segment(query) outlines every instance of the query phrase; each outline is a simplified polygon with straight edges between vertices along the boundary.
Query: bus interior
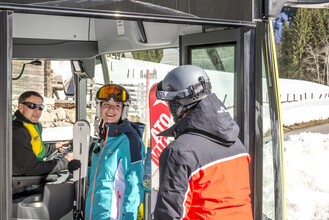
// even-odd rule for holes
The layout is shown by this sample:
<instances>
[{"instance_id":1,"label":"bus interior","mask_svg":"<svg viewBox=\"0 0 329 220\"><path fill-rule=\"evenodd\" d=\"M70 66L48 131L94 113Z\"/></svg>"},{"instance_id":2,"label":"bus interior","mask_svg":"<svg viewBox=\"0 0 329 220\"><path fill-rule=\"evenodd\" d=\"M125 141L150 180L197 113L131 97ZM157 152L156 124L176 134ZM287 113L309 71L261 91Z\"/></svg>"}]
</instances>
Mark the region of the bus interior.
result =
<instances>
[{"instance_id":1,"label":"bus interior","mask_svg":"<svg viewBox=\"0 0 329 220\"><path fill-rule=\"evenodd\" d=\"M44 88L32 86L38 82L29 69L33 61L41 61L41 75L38 79L46 78L46 71L42 72L46 64L57 74L61 74L64 98L73 101L75 109L75 122L84 122L90 135L83 143L87 143L83 158L88 158L89 147L94 140L93 127L95 112L94 95L98 88L105 84L112 83L120 84L128 88L132 95L132 103L129 114L132 121L141 122L146 125L143 140L146 148L150 147L150 133L148 95L151 86L163 79L170 70L179 65L190 64L199 66L206 70L212 82L213 91L223 101L231 115L240 127L240 138L251 156L250 172L251 196L253 207L254 219L285 219L285 206L283 169L283 144L276 58L271 19L276 17L284 5L315 7L326 7L326 1L283 1L278 4L274 1L218 1L208 0L201 3L166 1L81 1L78 7L74 1L0 1L0 44L1 60L0 64L1 102L8 103L1 106L0 115L3 122L0 131L2 137L0 155L1 219L73 219L73 209L84 207L75 200L78 177L62 182L57 177L12 177L12 122L13 104L21 91L29 89L40 91L45 96ZM158 183L157 179L152 179L152 186L145 190L144 219L150 220ZM154 61L139 61L134 52L160 51L161 59ZM72 131L72 137L55 136L49 143L64 140L72 141L73 149L79 144ZM25 186L43 185L42 191L31 195ZM21 68L14 70L14 63L24 63L25 73ZM22 72L21 78L14 80Z\"/></svg>"}]
</instances>

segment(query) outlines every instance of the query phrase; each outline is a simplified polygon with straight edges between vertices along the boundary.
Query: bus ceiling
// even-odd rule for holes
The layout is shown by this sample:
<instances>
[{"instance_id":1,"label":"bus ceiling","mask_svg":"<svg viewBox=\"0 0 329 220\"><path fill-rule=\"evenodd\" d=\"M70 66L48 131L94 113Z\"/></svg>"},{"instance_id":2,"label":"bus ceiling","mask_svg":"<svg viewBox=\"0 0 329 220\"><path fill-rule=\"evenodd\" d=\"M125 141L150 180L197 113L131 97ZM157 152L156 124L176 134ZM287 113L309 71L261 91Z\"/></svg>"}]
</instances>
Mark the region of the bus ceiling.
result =
<instances>
[{"instance_id":1,"label":"bus ceiling","mask_svg":"<svg viewBox=\"0 0 329 220\"><path fill-rule=\"evenodd\" d=\"M249 27L253 28L260 19L271 17L277 17L284 6L309 7L326 7L328 3L320 0L226 0L180 1L178 5L176 0L147 0L133 1L129 0L121 1L101 1L85 0L78 4L73 0L56 1L36 0L0 0L0 10L13 11L13 57L21 59L29 58L68 59L85 59L94 57L101 54L154 49L175 47L179 47L179 36L230 28Z\"/></svg>"},{"instance_id":2,"label":"bus ceiling","mask_svg":"<svg viewBox=\"0 0 329 220\"><path fill-rule=\"evenodd\" d=\"M174 47L178 47L179 43L179 36L183 35L203 32L206 28L200 25L188 25L168 23L145 22L141 22L125 20L115 20L72 17L64 17L44 15L24 14L13 14L13 57L19 59L29 58L68 59L91 58L101 54L154 49Z\"/></svg>"},{"instance_id":3,"label":"bus ceiling","mask_svg":"<svg viewBox=\"0 0 329 220\"><path fill-rule=\"evenodd\" d=\"M122 20L91 18L82 17L62 16L37 14L13 13L13 57L21 59L28 58L45 58L54 59L59 58L66 59L89 58L94 57L100 54L154 49L174 47L179 47L179 36L205 32L212 30L226 29L228 25L231 29L235 25L229 25L193 24L188 24L161 22L155 22L135 20ZM235 23L236 28L244 25Z\"/></svg>"},{"instance_id":4,"label":"bus ceiling","mask_svg":"<svg viewBox=\"0 0 329 220\"><path fill-rule=\"evenodd\" d=\"M267 17L276 18L279 14L284 6L292 7L311 8L329 8L329 1L327 0L265 0L264 3L264 17Z\"/></svg>"},{"instance_id":5,"label":"bus ceiling","mask_svg":"<svg viewBox=\"0 0 329 220\"><path fill-rule=\"evenodd\" d=\"M214 0L192 1L162 0L141 0L137 1L127 0L116 1L106 0L88 0L80 1L78 5L75 0L23 0L0 0L0 9L6 10L6 9L21 13L74 16L94 18L131 19L135 20L137 18L147 21L182 22L202 23L206 22L216 24L230 23L233 25L248 25L248 22L253 22L258 19L267 18L276 18L284 6L308 7L313 8L324 8L328 7L328 0L235 0Z\"/></svg>"},{"instance_id":6,"label":"bus ceiling","mask_svg":"<svg viewBox=\"0 0 329 220\"><path fill-rule=\"evenodd\" d=\"M255 27L255 22L252 21L252 14L245 11L252 11L252 0L241 1L235 0L214 1L212 0L196 1L192 3L180 2L170 0L112 1L95 1L89 0L78 2L70 0L61 1L27 0L23 1L19 0L0 0L0 9L13 11L13 57L19 59L30 58L73 59L94 57L100 54L174 47L179 47L179 36L204 32L211 28L211 30L239 27ZM227 11L224 5L232 9Z\"/></svg>"}]
</instances>

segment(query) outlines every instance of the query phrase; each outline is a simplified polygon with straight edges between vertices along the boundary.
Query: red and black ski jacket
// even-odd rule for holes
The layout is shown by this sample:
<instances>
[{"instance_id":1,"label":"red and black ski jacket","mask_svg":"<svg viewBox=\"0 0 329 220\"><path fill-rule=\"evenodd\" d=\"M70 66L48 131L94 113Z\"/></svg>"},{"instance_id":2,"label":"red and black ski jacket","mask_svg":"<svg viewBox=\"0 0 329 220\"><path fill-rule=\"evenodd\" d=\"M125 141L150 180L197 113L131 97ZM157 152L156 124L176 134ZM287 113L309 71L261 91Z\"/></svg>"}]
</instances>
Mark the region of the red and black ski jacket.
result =
<instances>
[{"instance_id":1,"label":"red and black ski jacket","mask_svg":"<svg viewBox=\"0 0 329 220\"><path fill-rule=\"evenodd\" d=\"M184 219L195 220L211 219L218 220L222 219L229 220L243 219L246 220L253 219L251 206L249 176L249 167L250 157L246 149L238 138L239 128L226 109L221 101L217 98L215 94L210 94L205 98L184 118L160 135L167 136L174 135L175 139L170 145L166 147L160 156L159 170L160 176L160 185L154 215L156 220Z\"/></svg>"}]
</instances>

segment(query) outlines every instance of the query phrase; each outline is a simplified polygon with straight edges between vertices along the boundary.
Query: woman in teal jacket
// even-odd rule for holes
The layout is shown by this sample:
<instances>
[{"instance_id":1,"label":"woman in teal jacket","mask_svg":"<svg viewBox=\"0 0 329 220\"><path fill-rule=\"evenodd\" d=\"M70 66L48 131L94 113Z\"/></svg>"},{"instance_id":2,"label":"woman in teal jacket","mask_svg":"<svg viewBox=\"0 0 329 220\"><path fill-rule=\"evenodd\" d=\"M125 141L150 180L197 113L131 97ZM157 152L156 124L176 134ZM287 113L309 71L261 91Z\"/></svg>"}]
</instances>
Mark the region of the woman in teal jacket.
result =
<instances>
[{"instance_id":1,"label":"woman in teal jacket","mask_svg":"<svg viewBox=\"0 0 329 220\"><path fill-rule=\"evenodd\" d=\"M144 193L143 182L143 162L145 153L144 146L135 128L127 118L128 108L130 104L129 94L126 89L118 85L112 84L101 87L96 95L97 111L102 118L99 128L99 137L93 149L91 166L89 174L89 187L86 201L85 212L85 220L118 219L134 220L137 219L138 208L143 200ZM98 120L96 115L96 125Z\"/></svg>"}]
</instances>

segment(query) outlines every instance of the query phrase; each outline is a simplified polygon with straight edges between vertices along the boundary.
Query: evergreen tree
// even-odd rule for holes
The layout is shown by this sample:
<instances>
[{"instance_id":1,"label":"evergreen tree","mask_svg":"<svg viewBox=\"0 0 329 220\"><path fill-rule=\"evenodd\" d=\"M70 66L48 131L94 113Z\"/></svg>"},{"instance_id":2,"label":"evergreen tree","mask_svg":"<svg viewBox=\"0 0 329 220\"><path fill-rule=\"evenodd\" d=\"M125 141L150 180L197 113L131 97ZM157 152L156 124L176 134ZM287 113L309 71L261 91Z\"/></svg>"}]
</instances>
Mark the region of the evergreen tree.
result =
<instances>
[{"instance_id":1,"label":"evergreen tree","mask_svg":"<svg viewBox=\"0 0 329 220\"><path fill-rule=\"evenodd\" d=\"M132 54L134 58L135 59L147 61L158 63L160 62L163 56L163 49L159 49L161 50L152 50L142 51L132 52Z\"/></svg>"},{"instance_id":2,"label":"evergreen tree","mask_svg":"<svg viewBox=\"0 0 329 220\"><path fill-rule=\"evenodd\" d=\"M323 20L325 29L326 30L326 34L328 37L329 33L329 11L326 9L319 9L321 12L321 16Z\"/></svg>"},{"instance_id":3,"label":"evergreen tree","mask_svg":"<svg viewBox=\"0 0 329 220\"><path fill-rule=\"evenodd\" d=\"M293 70L292 74L289 78L300 79L306 79L305 75L306 69L305 63L303 61L307 54L307 46L312 35L312 22L311 11L307 9L302 8L297 10L295 17L291 24L290 30L292 47L292 58Z\"/></svg>"},{"instance_id":4,"label":"evergreen tree","mask_svg":"<svg viewBox=\"0 0 329 220\"><path fill-rule=\"evenodd\" d=\"M290 27L287 20L286 19L283 23L283 28L281 38L281 43L277 46L278 52L278 63L280 78L290 78L290 77L293 67L292 62L293 64L292 57L292 44L290 31Z\"/></svg>"},{"instance_id":5,"label":"evergreen tree","mask_svg":"<svg viewBox=\"0 0 329 220\"><path fill-rule=\"evenodd\" d=\"M303 79L324 84L328 84L329 74L329 12L325 9L301 9L299 8L292 12L287 9L284 10L290 13L287 20L283 22L283 27L281 41L278 47L278 57L280 77L284 78ZM289 18L292 18L290 24L289 23Z\"/></svg>"},{"instance_id":6,"label":"evergreen tree","mask_svg":"<svg viewBox=\"0 0 329 220\"><path fill-rule=\"evenodd\" d=\"M324 24L324 20L322 16L323 14L320 10L316 9L311 9L310 12L312 17L312 21L311 26L312 30L310 34L310 44L313 48L317 48L319 46L319 42L323 40L326 36L326 29Z\"/></svg>"}]
</instances>

